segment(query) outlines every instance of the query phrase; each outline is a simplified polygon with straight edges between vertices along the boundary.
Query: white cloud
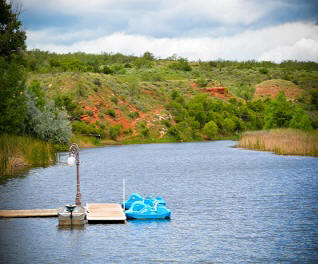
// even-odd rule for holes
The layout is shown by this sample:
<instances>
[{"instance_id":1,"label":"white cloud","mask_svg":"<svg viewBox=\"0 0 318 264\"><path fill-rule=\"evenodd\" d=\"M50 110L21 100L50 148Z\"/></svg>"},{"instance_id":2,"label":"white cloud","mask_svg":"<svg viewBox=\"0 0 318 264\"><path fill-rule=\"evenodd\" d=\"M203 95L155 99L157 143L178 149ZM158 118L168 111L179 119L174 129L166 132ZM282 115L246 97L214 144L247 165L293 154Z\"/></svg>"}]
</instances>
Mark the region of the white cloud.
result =
<instances>
[{"instance_id":1,"label":"white cloud","mask_svg":"<svg viewBox=\"0 0 318 264\"><path fill-rule=\"evenodd\" d=\"M53 12L82 17L88 17L92 15L119 13L124 15L129 16L129 20L140 20L151 19L155 15L157 19L164 21L167 17L171 19L182 16L186 18L197 17L229 24L239 23L248 24L252 23L271 11L273 8L277 8L282 5L280 1L268 0L265 6L262 1L244 0L172 0L88 0L45 0L22 0L23 6L28 10L33 10L43 12Z\"/></svg>"},{"instance_id":2,"label":"white cloud","mask_svg":"<svg viewBox=\"0 0 318 264\"><path fill-rule=\"evenodd\" d=\"M234 60L246 60L250 59L267 60L278 62L289 59L318 61L318 26L313 23L302 23L289 23L258 30L251 31L251 30L232 36L216 38L203 37L189 38L156 38L137 35L130 35L122 33L117 33L85 41L77 41L70 45L60 45L54 44L54 41L47 41L53 34L56 38L61 39L68 37L68 33L58 33L54 34L52 30L32 31L27 32L28 38L27 42L29 49L36 48L52 51L60 53L81 51L89 53L114 52L129 54L142 55L145 51L149 51L163 58L167 57L175 53L191 60L211 60L220 58ZM78 31L78 35L83 34Z\"/></svg>"}]
</instances>

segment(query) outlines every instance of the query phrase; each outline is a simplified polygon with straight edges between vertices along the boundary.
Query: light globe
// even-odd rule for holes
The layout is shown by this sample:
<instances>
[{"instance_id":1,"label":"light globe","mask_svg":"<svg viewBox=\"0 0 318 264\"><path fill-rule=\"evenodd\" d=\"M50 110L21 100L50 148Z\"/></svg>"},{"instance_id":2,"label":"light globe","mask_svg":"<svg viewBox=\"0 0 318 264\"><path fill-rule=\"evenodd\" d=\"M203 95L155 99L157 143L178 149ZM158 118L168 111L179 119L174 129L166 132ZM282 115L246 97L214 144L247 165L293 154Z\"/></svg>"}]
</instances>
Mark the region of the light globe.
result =
<instances>
[{"instance_id":1,"label":"light globe","mask_svg":"<svg viewBox=\"0 0 318 264\"><path fill-rule=\"evenodd\" d=\"M72 167L74 165L75 161L75 157L73 156L69 156L67 162L70 167Z\"/></svg>"}]
</instances>

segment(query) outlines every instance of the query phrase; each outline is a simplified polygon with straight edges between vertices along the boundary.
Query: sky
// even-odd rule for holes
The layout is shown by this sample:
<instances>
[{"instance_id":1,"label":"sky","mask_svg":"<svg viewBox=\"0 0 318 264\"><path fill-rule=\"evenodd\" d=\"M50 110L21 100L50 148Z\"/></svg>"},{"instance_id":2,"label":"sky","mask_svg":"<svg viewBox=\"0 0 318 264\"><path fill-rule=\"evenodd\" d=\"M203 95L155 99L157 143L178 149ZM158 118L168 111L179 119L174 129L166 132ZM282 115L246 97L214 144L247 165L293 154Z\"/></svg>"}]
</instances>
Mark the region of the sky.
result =
<instances>
[{"instance_id":1,"label":"sky","mask_svg":"<svg viewBox=\"0 0 318 264\"><path fill-rule=\"evenodd\" d=\"M318 0L144 0L20 0L23 7L23 12L20 17L27 33L27 43L28 49L39 49L56 53L81 52L100 54L104 52L109 53L120 53L139 56L148 51L154 54L156 58L166 58L174 54L192 60L236 60L240 61L251 60L280 62L286 60L313 61L318 62Z\"/></svg>"}]
</instances>

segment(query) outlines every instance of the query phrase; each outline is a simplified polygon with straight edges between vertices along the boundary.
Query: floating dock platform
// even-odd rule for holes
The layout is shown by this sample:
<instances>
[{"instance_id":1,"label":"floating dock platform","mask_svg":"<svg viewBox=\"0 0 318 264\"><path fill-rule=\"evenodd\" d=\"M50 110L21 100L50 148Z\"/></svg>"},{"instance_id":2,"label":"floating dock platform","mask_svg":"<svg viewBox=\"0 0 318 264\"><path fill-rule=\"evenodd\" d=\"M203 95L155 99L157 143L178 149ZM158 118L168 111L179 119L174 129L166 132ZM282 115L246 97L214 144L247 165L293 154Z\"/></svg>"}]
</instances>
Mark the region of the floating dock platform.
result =
<instances>
[{"instance_id":1,"label":"floating dock platform","mask_svg":"<svg viewBox=\"0 0 318 264\"><path fill-rule=\"evenodd\" d=\"M18 218L37 217L57 217L58 215L58 213L56 209L34 209L32 210L0 210L0 218Z\"/></svg>"},{"instance_id":2,"label":"floating dock platform","mask_svg":"<svg viewBox=\"0 0 318 264\"><path fill-rule=\"evenodd\" d=\"M108 203L87 203L85 208L85 212L87 223L126 223L126 216L120 204ZM39 217L58 217L58 209L34 209L32 210L0 210L0 218L18 218Z\"/></svg>"},{"instance_id":3,"label":"floating dock platform","mask_svg":"<svg viewBox=\"0 0 318 264\"><path fill-rule=\"evenodd\" d=\"M87 223L125 223L126 221L126 216L120 204L104 203L90 203L86 205L86 217Z\"/></svg>"}]
</instances>

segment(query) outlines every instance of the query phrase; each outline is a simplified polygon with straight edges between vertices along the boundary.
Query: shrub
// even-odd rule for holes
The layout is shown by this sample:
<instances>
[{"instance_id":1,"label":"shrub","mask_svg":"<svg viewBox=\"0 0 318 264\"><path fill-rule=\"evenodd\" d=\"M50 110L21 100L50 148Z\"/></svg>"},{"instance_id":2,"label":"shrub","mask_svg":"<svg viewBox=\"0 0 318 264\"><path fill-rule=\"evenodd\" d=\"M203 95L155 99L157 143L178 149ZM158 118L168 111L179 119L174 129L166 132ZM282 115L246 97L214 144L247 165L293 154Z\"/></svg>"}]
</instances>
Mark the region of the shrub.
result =
<instances>
[{"instance_id":1,"label":"shrub","mask_svg":"<svg viewBox=\"0 0 318 264\"><path fill-rule=\"evenodd\" d=\"M116 140L120 135L121 126L119 125L113 125L115 126L111 126L109 130L109 135L111 139Z\"/></svg>"},{"instance_id":2,"label":"shrub","mask_svg":"<svg viewBox=\"0 0 318 264\"><path fill-rule=\"evenodd\" d=\"M126 129L123 131L124 135L130 135L134 132L133 131L130 127L129 129Z\"/></svg>"},{"instance_id":3,"label":"shrub","mask_svg":"<svg viewBox=\"0 0 318 264\"><path fill-rule=\"evenodd\" d=\"M116 96L112 96L111 99L111 101L117 105L118 103L118 98Z\"/></svg>"},{"instance_id":4,"label":"shrub","mask_svg":"<svg viewBox=\"0 0 318 264\"><path fill-rule=\"evenodd\" d=\"M225 118L223 122L223 131L226 133L232 134L230 133L234 132L236 125L234 121L230 118Z\"/></svg>"},{"instance_id":5,"label":"shrub","mask_svg":"<svg viewBox=\"0 0 318 264\"><path fill-rule=\"evenodd\" d=\"M201 74L200 78L197 79L196 82L199 86L200 87L202 88L207 86L208 82L204 76L202 75Z\"/></svg>"},{"instance_id":6,"label":"shrub","mask_svg":"<svg viewBox=\"0 0 318 264\"><path fill-rule=\"evenodd\" d=\"M112 74L113 73L112 69L111 69L106 65L105 64L102 68L102 72L105 74Z\"/></svg>"},{"instance_id":7,"label":"shrub","mask_svg":"<svg viewBox=\"0 0 318 264\"><path fill-rule=\"evenodd\" d=\"M218 127L215 122L211 120L207 123L205 125L203 129L203 132L208 139L211 139L216 136L216 135L218 131Z\"/></svg>"},{"instance_id":8,"label":"shrub","mask_svg":"<svg viewBox=\"0 0 318 264\"><path fill-rule=\"evenodd\" d=\"M104 119L104 114L100 113L99 112L98 116L100 119Z\"/></svg>"},{"instance_id":9,"label":"shrub","mask_svg":"<svg viewBox=\"0 0 318 264\"><path fill-rule=\"evenodd\" d=\"M307 115L303 109L299 108L297 108L291 120L290 119L289 127L292 128L300 129L305 130L312 130L311 120L309 116Z\"/></svg>"},{"instance_id":10,"label":"shrub","mask_svg":"<svg viewBox=\"0 0 318 264\"><path fill-rule=\"evenodd\" d=\"M0 57L0 132L6 132L12 134L19 133L23 131L23 125L25 117L25 97L24 92L25 80L23 67L19 66L16 62L12 61L7 63L4 58Z\"/></svg>"},{"instance_id":11,"label":"shrub","mask_svg":"<svg viewBox=\"0 0 318 264\"><path fill-rule=\"evenodd\" d=\"M67 113L65 111L56 109L53 101L47 100L42 110L37 105L37 101L30 92L26 91L26 116L27 114L26 122L26 126L28 131L34 134L38 137L45 140L49 140L57 143L66 144L68 143L71 136L71 128Z\"/></svg>"},{"instance_id":12,"label":"shrub","mask_svg":"<svg viewBox=\"0 0 318 264\"><path fill-rule=\"evenodd\" d=\"M87 110L85 113L91 117L95 114L94 113L92 110Z\"/></svg>"},{"instance_id":13,"label":"shrub","mask_svg":"<svg viewBox=\"0 0 318 264\"><path fill-rule=\"evenodd\" d=\"M93 80L93 83L97 86L101 86L101 82L100 79L96 78Z\"/></svg>"},{"instance_id":14,"label":"shrub","mask_svg":"<svg viewBox=\"0 0 318 264\"><path fill-rule=\"evenodd\" d=\"M138 118L140 116L139 113L140 112L135 111L133 112L129 112L128 116L132 119Z\"/></svg>"},{"instance_id":15,"label":"shrub","mask_svg":"<svg viewBox=\"0 0 318 264\"><path fill-rule=\"evenodd\" d=\"M262 74L267 74L268 73L268 69L263 67L259 69L259 72Z\"/></svg>"},{"instance_id":16,"label":"shrub","mask_svg":"<svg viewBox=\"0 0 318 264\"><path fill-rule=\"evenodd\" d=\"M176 70L187 71L191 71L192 69L187 60L183 58L179 58L177 62L175 62L170 65L169 64L169 68Z\"/></svg>"},{"instance_id":17,"label":"shrub","mask_svg":"<svg viewBox=\"0 0 318 264\"><path fill-rule=\"evenodd\" d=\"M114 110L112 109L108 109L106 112L106 114L114 118L116 117L116 114Z\"/></svg>"}]
</instances>

